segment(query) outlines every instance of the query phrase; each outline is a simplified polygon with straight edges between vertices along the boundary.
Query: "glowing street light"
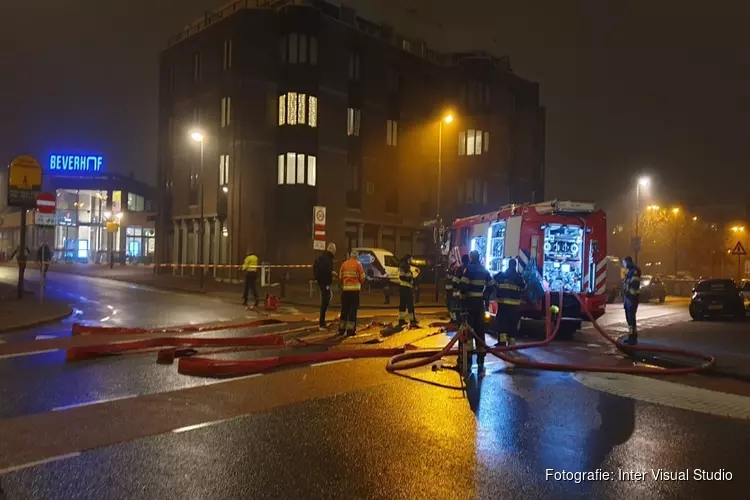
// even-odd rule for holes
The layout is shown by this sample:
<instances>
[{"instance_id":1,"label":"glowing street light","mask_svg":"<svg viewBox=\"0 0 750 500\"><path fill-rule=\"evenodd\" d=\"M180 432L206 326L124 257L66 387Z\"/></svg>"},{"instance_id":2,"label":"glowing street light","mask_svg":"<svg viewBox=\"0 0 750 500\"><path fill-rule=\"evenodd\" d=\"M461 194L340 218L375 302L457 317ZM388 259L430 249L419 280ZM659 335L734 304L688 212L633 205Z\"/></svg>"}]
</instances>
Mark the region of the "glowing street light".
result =
<instances>
[{"instance_id":1,"label":"glowing street light","mask_svg":"<svg viewBox=\"0 0 750 500\"><path fill-rule=\"evenodd\" d=\"M454 119L453 115L449 113L444 118L445 123L452 123L453 119Z\"/></svg>"},{"instance_id":2,"label":"glowing street light","mask_svg":"<svg viewBox=\"0 0 750 500\"><path fill-rule=\"evenodd\" d=\"M649 210L659 210L661 207L658 205L648 205L647 208Z\"/></svg>"},{"instance_id":3,"label":"glowing street light","mask_svg":"<svg viewBox=\"0 0 750 500\"><path fill-rule=\"evenodd\" d=\"M200 142L202 143L204 139L204 135L200 132L198 131L194 131L190 133L190 136L193 141Z\"/></svg>"},{"instance_id":4,"label":"glowing street light","mask_svg":"<svg viewBox=\"0 0 750 500\"><path fill-rule=\"evenodd\" d=\"M442 185L442 153L443 131L444 124L451 124L454 120L454 115L450 112L446 112L439 121L438 154L438 170L437 187L436 210L436 229L439 233L440 224L441 197ZM438 263L441 252L442 242L443 238L441 233L435 242L436 248L436 264ZM439 299L439 287L435 286L435 298L437 302Z\"/></svg>"},{"instance_id":5,"label":"glowing street light","mask_svg":"<svg viewBox=\"0 0 750 500\"><path fill-rule=\"evenodd\" d=\"M679 207L675 207L671 210L674 215L675 213L675 215L680 213L680 209Z\"/></svg>"},{"instance_id":6,"label":"glowing street light","mask_svg":"<svg viewBox=\"0 0 750 500\"><path fill-rule=\"evenodd\" d=\"M692 219L693 221L697 221L698 219L697 215L696 217L695 215Z\"/></svg>"},{"instance_id":7,"label":"glowing street light","mask_svg":"<svg viewBox=\"0 0 750 500\"><path fill-rule=\"evenodd\" d=\"M745 228L744 226L735 226L730 229L734 232L744 232Z\"/></svg>"},{"instance_id":8,"label":"glowing street light","mask_svg":"<svg viewBox=\"0 0 750 500\"><path fill-rule=\"evenodd\" d=\"M646 176L642 176L644 177L639 178L638 183L639 186L643 187L647 187L650 183L650 178Z\"/></svg>"}]
</instances>

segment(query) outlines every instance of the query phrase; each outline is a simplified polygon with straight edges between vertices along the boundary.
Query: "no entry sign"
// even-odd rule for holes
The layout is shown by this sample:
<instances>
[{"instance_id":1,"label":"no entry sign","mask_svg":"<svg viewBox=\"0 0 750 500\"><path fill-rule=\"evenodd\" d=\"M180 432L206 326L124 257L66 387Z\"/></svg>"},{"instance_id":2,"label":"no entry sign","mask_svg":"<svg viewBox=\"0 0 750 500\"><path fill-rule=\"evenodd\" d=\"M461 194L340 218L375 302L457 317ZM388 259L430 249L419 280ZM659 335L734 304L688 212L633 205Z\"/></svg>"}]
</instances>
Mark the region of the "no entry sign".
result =
<instances>
[{"instance_id":1,"label":"no entry sign","mask_svg":"<svg viewBox=\"0 0 750 500\"><path fill-rule=\"evenodd\" d=\"M39 213L48 214L54 214L56 210L56 201L55 196L51 193L45 192L41 192L37 197L36 208Z\"/></svg>"}]
</instances>

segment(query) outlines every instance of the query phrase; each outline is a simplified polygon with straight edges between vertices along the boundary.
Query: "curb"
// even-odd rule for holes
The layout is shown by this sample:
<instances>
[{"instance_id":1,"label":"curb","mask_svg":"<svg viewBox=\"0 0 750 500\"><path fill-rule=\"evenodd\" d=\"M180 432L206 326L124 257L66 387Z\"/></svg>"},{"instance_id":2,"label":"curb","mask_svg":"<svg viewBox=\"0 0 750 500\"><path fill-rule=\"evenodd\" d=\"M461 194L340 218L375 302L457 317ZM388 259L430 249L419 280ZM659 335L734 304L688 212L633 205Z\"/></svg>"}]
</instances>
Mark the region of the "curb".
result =
<instances>
[{"instance_id":1,"label":"curb","mask_svg":"<svg viewBox=\"0 0 750 500\"><path fill-rule=\"evenodd\" d=\"M69 307L66 313L62 313L57 315L53 317L50 317L19 325L15 325L10 327L0 327L0 334L14 331L19 330L24 330L45 324L59 321L68 317L73 313L73 309Z\"/></svg>"}]
</instances>

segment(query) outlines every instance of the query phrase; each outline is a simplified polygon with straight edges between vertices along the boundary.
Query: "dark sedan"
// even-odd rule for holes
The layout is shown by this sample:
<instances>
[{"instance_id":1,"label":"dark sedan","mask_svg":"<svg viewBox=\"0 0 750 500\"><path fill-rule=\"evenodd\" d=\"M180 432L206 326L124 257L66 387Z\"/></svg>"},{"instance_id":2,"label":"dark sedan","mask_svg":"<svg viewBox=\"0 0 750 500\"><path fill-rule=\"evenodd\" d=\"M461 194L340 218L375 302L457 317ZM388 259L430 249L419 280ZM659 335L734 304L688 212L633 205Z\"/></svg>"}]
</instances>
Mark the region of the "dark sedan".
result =
<instances>
[{"instance_id":1,"label":"dark sedan","mask_svg":"<svg viewBox=\"0 0 750 500\"><path fill-rule=\"evenodd\" d=\"M689 308L690 315L695 320L700 320L707 317L730 316L741 318L745 318L745 310L743 297L740 290L736 285L733 280L727 279L707 279L699 282L694 289Z\"/></svg>"}]
</instances>

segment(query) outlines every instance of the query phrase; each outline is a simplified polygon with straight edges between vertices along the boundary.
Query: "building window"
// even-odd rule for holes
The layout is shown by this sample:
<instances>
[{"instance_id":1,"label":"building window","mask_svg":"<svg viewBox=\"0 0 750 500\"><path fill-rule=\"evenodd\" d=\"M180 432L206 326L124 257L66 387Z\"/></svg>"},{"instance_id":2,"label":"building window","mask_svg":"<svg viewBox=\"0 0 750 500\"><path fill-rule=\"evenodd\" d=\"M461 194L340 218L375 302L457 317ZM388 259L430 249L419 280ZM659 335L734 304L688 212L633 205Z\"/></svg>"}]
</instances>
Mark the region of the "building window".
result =
<instances>
[{"instance_id":1,"label":"building window","mask_svg":"<svg viewBox=\"0 0 750 500\"><path fill-rule=\"evenodd\" d=\"M145 209L145 199L143 196L137 195L133 193L128 193L127 198L127 210L135 212L143 212ZM84 204L80 204L81 207Z\"/></svg>"},{"instance_id":2,"label":"building window","mask_svg":"<svg viewBox=\"0 0 750 500\"><path fill-rule=\"evenodd\" d=\"M222 66L224 70L231 68L232 62L232 39L225 39L223 46L223 53Z\"/></svg>"},{"instance_id":3,"label":"building window","mask_svg":"<svg viewBox=\"0 0 750 500\"><path fill-rule=\"evenodd\" d=\"M299 38L296 33L291 33L289 36L289 63L294 64L298 63L298 42Z\"/></svg>"},{"instance_id":4,"label":"building window","mask_svg":"<svg viewBox=\"0 0 750 500\"><path fill-rule=\"evenodd\" d=\"M200 81L201 77L202 63L202 56L200 52L196 52L194 55L193 66L193 71L194 81L196 82Z\"/></svg>"},{"instance_id":5,"label":"building window","mask_svg":"<svg viewBox=\"0 0 750 500\"><path fill-rule=\"evenodd\" d=\"M309 106L308 104L309 112L309 116L308 123L310 127L317 127L317 108L318 110L317 101L317 97L313 96L309 96Z\"/></svg>"},{"instance_id":6,"label":"building window","mask_svg":"<svg viewBox=\"0 0 750 500\"><path fill-rule=\"evenodd\" d=\"M220 188L229 184L229 173L230 157L227 153L220 156L219 175L219 182Z\"/></svg>"},{"instance_id":7,"label":"building window","mask_svg":"<svg viewBox=\"0 0 750 500\"><path fill-rule=\"evenodd\" d=\"M466 148L467 155L474 155L475 151L475 130L470 128L467 132L467 150Z\"/></svg>"},{"instance_id":8,"label":"building window","mask_svg":"<svg viewBox=\"0 0 750 500\"><path fill-rule=\"evenodd\" d=\"M483 142L484 152L488 152L489 150L489 132L485 131L484 134L484 138Z\"/></svg>"},{"instance_id":9,"label":"building window","mask_svg":"<svg viewBox=\"0 0 750 500\"><path fill-rule=\"evenodd\" d=\"M460 131L458 135L458 155L465 155L466 153L466 132L464 131Z\"/></svg>"},{"instance_id":10,"label":"building window","mask_svg":"<svg viewBox=\"0 0 750 500\"><path fill-rule=\"evenodd\" d=\"M307 168L307 184L310 186L316 186L316 156L308 156L307 161L308 161Z\"/></svg>"},{"instance_id":11,"label":"building window","mask_svg":"<svg viewBox=\"0 0 750 500\"><path fill-rule=\"evenodd\" d=\"M306 184L310 186L315 186L317 177L316 164L316 157L299 153L289 152L289 153L278 155L277 176L277 185L283 185Z\"/></svg>"},{"instance_id":12,"label":"building window","mask_svg":"<svg viewBox=\"0 0 750 500\"><path fill-rule=\"evenodd\" d=\"M402 42L402 49L408 52L412 51L411 50L411 43L409 40L403 39Z\"/></svg>"},{"instance_id":13,"label":"building window","mask_svg":"<svg viewBox=\"0 0 750 500\"><path fill-rule=\"evenodd\" d=\"M356 82L360 80L360 58L359 54L350 53L349 60L349 79Z\"/></svg>"},{"instance_id":14,"label":"building window","mask_svg":"<svg viewBox=\"0 0 750 500\"><path fill-rule=\"evenodd\" d=\"M286 121L286 94L284 94L279 97L278 112L278 122L279 126L285 125Z\"/></svg>"},{"instance_id":15,"label":"building window","mask_svg":"<svg viewBox=\"0 0 750 500\"><path fill-rule=\"evenodd\" d=\"M482 131L478 130L477 132L476 130L475 143L475 154L477 155L481 155L482 151L482 142L483 136Z\"/></svg>"},{"instance_id":16,"label":"building window","mask_svg":"<svg viewBox=\"0 0 750 500\"><path fill-rule=\"evenodd\" d=\"M347 136L359 136L360 134L361 110L356 108L348 108L347 113Z\"/></svg>"},{"instance_id":17,"label":"building window","mask_svg":"<svg viewBox=\"0 0 750 500\"><path fill-rule=\"evenodd\" d=\"M291 92L279 96L278 112L279 116L278 124L280 125L290 124L288 125L306 124L312 127L317 127L317 118L318 102L317 97L304 94L299 94L295 92Z\"/></svg>"},{"instance_id":18,"label":"building window","mask_svg":"<svg viewBox=\"0 0 750 500\"><path fill-rule=\"evenodd\" d=\"M395 120L387 120L387 146L397 146L398 126L398 122Z\"/></svg>"},{"instance_id":19,"label":"building window","mask_svg":"<svg viewBox=\"0 0 750 500\"><path fill-rule=\"evenodd\" d=\"M314 66L318 64L318 42L316 37L311 36L309 40L310 58L310 64Z\"/></svg>"},{"instance_id":20,"label":"building window","mask_svg":"<svg viewBox=\"0 0 750 500\"><path fill-rule=\"evenodd\" d=\"M223 128L229 126L231 122L231 97L223 97L221 101L221 127Z\"/></svg>"},{"instance_id":21,"label":"building window","mask_svg":"<svg viewBox=\"0 0 750 500\"><path fill-rule=\"evenodd\" d=\"M299 94L298 98L297 117L297 123L304 125L306 122L306 94Z\"/></svg>"}]
</instances>

